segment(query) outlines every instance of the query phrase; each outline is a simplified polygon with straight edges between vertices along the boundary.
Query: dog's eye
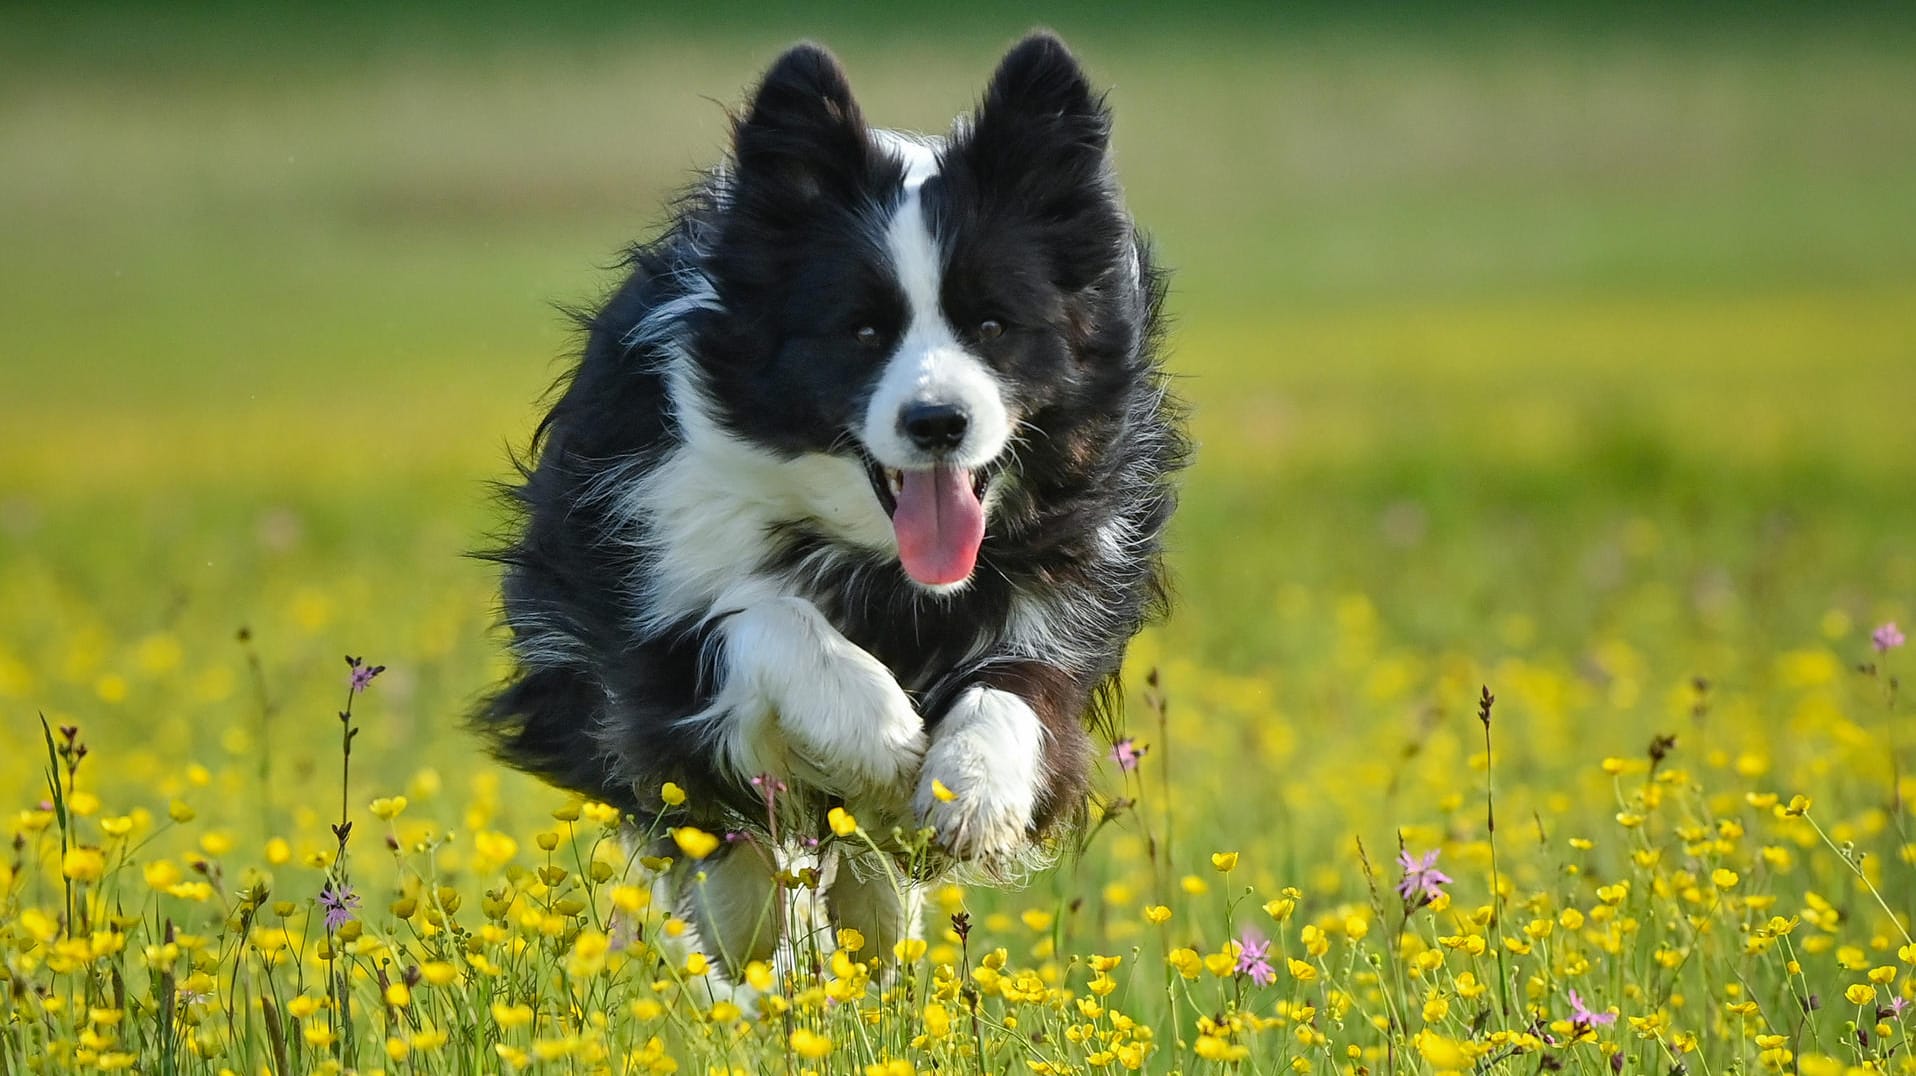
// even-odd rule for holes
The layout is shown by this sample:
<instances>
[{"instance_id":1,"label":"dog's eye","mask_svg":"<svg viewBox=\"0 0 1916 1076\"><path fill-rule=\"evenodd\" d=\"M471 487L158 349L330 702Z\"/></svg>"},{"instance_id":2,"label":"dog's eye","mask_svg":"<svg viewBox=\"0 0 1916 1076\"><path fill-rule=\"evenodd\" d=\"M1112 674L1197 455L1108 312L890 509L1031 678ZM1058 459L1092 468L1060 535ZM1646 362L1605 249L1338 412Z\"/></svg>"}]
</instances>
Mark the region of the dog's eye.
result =
<instances>
[{"instance_id":1,"label":"dog's eye","mask_svg":"<svg viewBox=\"0 0 1916 1076\"><path fill-rule=\"evenodd\" d=\"M878 346L881 340L881 332L874 326L866 325L856 329L853 335L856 342L861 348L874 348Z\"/></svg>"},{"instance_id":2,"label":"dog's eye","mask_svg":"<svg viewBox=\"0 0 1916 1076\"><path fill-rule=\"evenodd\" d=\"M976 332L981 340L994 340L1002 336L1004 332L1004 326L1002 322L996 319L985 319L978 324Z\"/></svg>"}]
</instances>

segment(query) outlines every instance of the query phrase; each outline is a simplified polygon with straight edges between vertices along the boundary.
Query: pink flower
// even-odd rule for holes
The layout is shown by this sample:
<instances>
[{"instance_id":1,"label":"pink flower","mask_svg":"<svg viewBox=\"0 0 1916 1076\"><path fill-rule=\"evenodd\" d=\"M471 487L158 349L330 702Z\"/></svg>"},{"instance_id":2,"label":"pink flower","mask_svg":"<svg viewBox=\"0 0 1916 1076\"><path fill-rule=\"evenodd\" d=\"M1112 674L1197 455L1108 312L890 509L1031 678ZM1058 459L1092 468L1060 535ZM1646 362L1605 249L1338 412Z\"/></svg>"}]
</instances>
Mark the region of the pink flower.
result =
<instances>
[{"instance_id":1,"label":"pink flower","mask_svg":"<svg viewBox=\"0 0 1916 1076\"><path fill-rule=\"evenodd\" d=\"M1571 989L1568 996L1572 1006L1572 1024L1588 1027L1613 1024L1618 1016L1611 1012L1594 1012L1588 1009L1576 990Z\"/></svg>"},{"instance_id":2,"label":"pink flower","mask_svg":"<svg viewBox=\"0 0 1916 1076\"><path fill-rule=\"evenodd\" d=\"M1134 738L1126 737L1119 740L1113 745L1110 756L1122 772L1128 773L1136 770L1144 753L1148 751L1147 747L1139 746Z\"/></svg>"},{"instance_id":3,"label":"pink flower","mask_svg":"<svg viewBox=\"0 0 1916 1076\"><path fill-rule=\"evenodd\" d=\"M324 884L318 901L325 912L325 929L330 932L336 930L354 918L353 912L359 906L360 898L349 886L336 886L330 878Z\"/></svg>"},{"instance_id":4,"label":"pink flower","mask_svg":"<svg viewBox=\"0 0 1916 1076\"><path fill-rule=\"evenodd\" d=\"M1403 871L1403 876L1396 888L1400 895L1407 901L1415 901L1419 906L1442 895L1442 886L1449 884L1454 880L1434 867L1440 851L1433 849L1421 857L1414 857L1407 851L1400 851L1398 862Z\"/></svg>"},{"instance_id":5,"label":"pink flower","mask_svg":"<svg viewBox=\"0 0 1916 1076\"><path fill-rule=\"evenodd\" d=\"M1900 647L1906 642L1905 637L1895 621L1890 621L1876 628L1871 637L1872 644L1879 653L1885 653L1889 650Z\"/></svg>"},{"instance_id":6,"label":"pink flower","mask_svg":"<svg viewBox=\"0 0 1916 1076\"><path fill-rule=\"evenodd\" d=\"M346 661L350 669L350 690L355 693L365 691L373 679L386 670L386 666L382 665L374 666L357 657L347 656Z\"/></svg>"},{"instance_id":7,"label":"pink flower","mask_svg":"<svg viewBox=\"0 0 1916 1076\"><path fill-rule=\"evenodd\" d=\"M1265 986L1276 980L1275 972L1268 959L1271 942L1253 930L1247 929L1239 940L1240 949L1235 970L1239 974L1247 974L1257 986Z\"/></svg>"}]
</instances>

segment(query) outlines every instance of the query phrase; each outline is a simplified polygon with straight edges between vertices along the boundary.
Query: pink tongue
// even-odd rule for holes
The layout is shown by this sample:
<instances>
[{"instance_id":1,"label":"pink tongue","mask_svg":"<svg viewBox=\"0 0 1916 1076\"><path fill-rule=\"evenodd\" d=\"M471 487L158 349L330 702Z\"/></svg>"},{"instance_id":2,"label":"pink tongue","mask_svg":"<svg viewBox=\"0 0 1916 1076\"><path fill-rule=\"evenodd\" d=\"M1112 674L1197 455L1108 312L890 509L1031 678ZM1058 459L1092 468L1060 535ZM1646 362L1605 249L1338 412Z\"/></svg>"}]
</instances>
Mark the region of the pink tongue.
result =
<instances>
[{"instance_id":1,"label":"pink tongue","mask_svg":"<svg viewBox=\"0 0 1916 1076\"><path fill-rule=\"evenodd\" d=\"M962 582L971 575L984 534L984 509L973 490L971 473L967 470L940 466L930 470L904 470L903 485L897 495L893 522L903 567L913 579L928 586Z\"/></svg>"}]
</instances>

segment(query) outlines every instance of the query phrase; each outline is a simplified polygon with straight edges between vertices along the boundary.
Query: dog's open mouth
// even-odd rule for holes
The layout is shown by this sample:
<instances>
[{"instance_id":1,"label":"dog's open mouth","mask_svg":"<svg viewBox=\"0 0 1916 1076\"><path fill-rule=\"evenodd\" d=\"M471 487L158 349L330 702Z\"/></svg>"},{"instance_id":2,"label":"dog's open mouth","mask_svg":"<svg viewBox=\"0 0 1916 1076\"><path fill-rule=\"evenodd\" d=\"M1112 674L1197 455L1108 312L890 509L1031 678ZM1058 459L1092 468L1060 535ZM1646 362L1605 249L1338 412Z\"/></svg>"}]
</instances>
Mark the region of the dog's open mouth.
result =
<instances>
[{"instance_id":1,"label":"dog's open mouth","mask_svg":"<svg viewBox=\"0 0 1916 1076\"><path fill-rule=\"evenodd\" d=\"M916 581L930 587L964 582L974 569L984 533L983 498L992 473L988 468L966 469L941 465L923 469L902 470L883 467L867 456L867 473L880 504L891 518L904 570Z\"/></svg>"}]
</instances>

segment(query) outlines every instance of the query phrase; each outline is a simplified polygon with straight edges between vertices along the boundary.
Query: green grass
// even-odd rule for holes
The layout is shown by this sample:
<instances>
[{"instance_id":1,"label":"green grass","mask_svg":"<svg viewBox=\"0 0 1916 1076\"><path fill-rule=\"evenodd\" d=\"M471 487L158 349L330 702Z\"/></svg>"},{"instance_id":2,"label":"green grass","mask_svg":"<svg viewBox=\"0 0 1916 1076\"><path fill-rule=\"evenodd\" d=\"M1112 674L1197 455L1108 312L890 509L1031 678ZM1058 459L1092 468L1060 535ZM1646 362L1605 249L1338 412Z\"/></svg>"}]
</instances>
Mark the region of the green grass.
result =
<instances>
[{"instance_id":1,"label":"green grass","mask_svg":"<svg viewBox=\"0 0 1916 1076\"><path fill-rule=\"evenodd\" d=\"M553 306L598 296L620 245L653 227L661 199L724 145L723 108L784 39L812 33L837 46L880 122L942 128L1029 16L986 5L963 28L858 10L696 23L644 9L269 17L106 7L10 16L0 61L0 721L17 749L0 757L21 854L0 865L0 1070L78 1067L88 1032L141 1055L141 1071L255 1071L271 1052L260 996L324 998L327 963L239 945L242 884L271 886L257 918L306 930L335 813L342 652L392 666L361 701L352 790L365 931L409 960L446 959L459 975L406 1010L453 1041L385 1062L378 1043L410 1018L378 1000L377 953L362 946L349 979L359 1068L489 1069L537 1041L577 1040L558 1068L661 1041L683 1065L845 1071L889 1057L974 1072L1086 1063L1087 955L1123 955L1108 1004L1151 1029L1150 1069L1204 1071L1244 1045L1244 1071L1459 1068L1531 1073L1544 1055L1595 1073L1620 1049L1630 1071L1699 1071L1864 1064L1912 1072L1906 1020L1884 1032L1844 994L1905 945L1916 882L1909 705L1883 693L1910 651L1873 652L1868 631L1916 615L1916 187L1916 77L1907 18L1863 8L1826 23L1796 11L1556 15L1532 27L1434 7L1350 17L1224 9L1198 17L1069 6L1049 13L1112 90L1126 190L1177 274L1173 363L1202 443L1174 535L1178 611L1141 641L1129 672L1131 732L1152 747L1137 778L1104 786L1138 801L1077 857L1016 893L956 893L978 925L961 954L934 915L915 977L877 978L860 1004L915 1014L867 1025L805 991L863 989L851 969L787 991L795 1012L734 1033L654 950L615 955L568 1010L553 976L603 922L614 884L579 871L549 892L525 874L558 797L481 759L458 717L500 668L486 568L461 557L496 524L486 493L573 342ZM125 953L62 952L66 890L38 747L40 711L90 744L72 836L110 852L103 880L80 886L92 927L131 932ZM367 801L405 791L402 845L455 835L434 860L489 960L533 939L497 978L439 947L424 856L385 857ZM1179 948L1214 954L1249 923L1317 970L1266 988L1168 962ZM996 947L1058 994L986 989L981 1029L919 1041L929 1003L962 1015L966 996L933 966L979 970ZM155 1000L199 958L149 954L168 921L214 942L219 987L162 1038ZM1456 904L1403 918L1389 890L1397 844L1443 849ZM1492 901L1478 689L1497 692L1495 779L1503 914L1494 928L1467 913ZM1624 1018L1578 1046L1521 1040L1566 1014L1568 989ZM145 863L199 858L219 875L209 902L147 886ZM1772 812L1762 793L1808 794L1822 831ZM124 865L101 820L126 815L142 850ZM335 1051L292 1030L294 1069L318 1069ZM797 1027L832 1039L832 1062L794 1056ZM591 906L582 920L524 916L574 894ZM1495 945L1541 920L1559 924L1522 954ZM1656 733L1678 736L1652 781L1640 761ZM270 715L264 718L238 629L250 629ZM537 1005L533 1026L502 1024L492 1002ZM1162 727L1142 684L1155 667L1170 705ZM510 875L517 904L495 919L484 905ZM513 834L516 856L487 855L477 834ZM113 1035L74 1008L124 1008ZM1805 917L1790 936L1760 935L1771 915ZM1362 839L1386 899L1373 900L1355 841ZM1880 999L1911 994L1909 956ZM1491 935L1482 957L1437 939ZM1259 907L1301 888L1288 921ZM1616 912L1598 889L1630 881ZM1228 877L1208 857L1241 852Z\"/></svg>"}]
</instances>

